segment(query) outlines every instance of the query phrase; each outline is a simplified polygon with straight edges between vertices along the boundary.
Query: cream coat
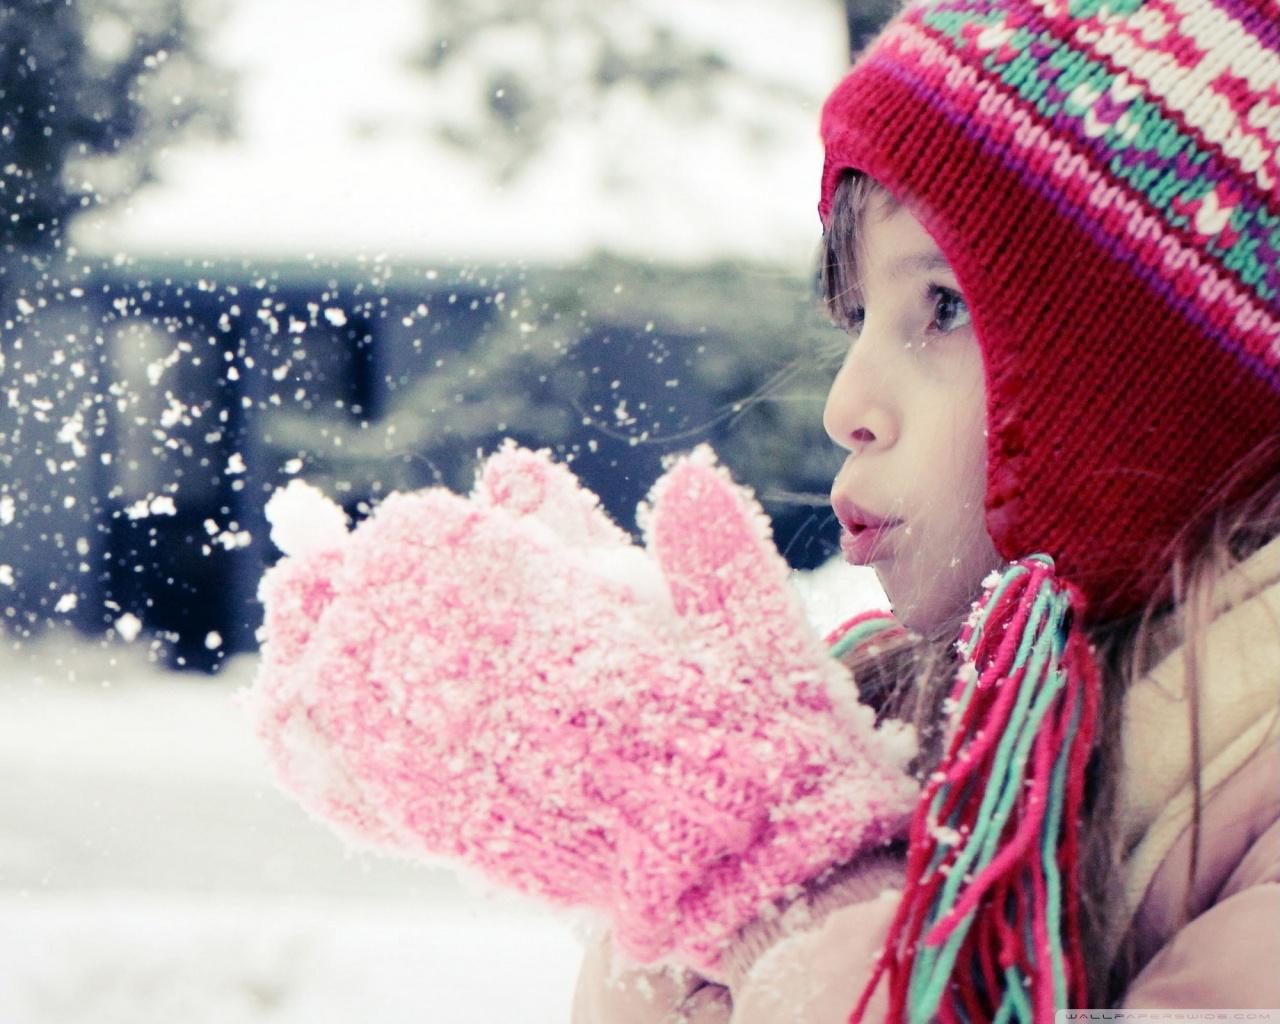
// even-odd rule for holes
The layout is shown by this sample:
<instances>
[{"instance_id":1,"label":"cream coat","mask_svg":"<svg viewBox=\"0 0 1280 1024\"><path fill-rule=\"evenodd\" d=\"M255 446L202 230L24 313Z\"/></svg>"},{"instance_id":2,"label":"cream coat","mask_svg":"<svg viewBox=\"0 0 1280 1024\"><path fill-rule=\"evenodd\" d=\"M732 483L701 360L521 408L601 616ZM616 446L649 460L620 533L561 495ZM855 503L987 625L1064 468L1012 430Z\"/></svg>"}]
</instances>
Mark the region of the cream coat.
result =
<instances>
[{"instance_id":1,"label":"cream coat","mask_svg":"<svg viewBox=\"0 0 1280 1024\"><path fill-rule=\"evenodd\" d=\"M1203 820L1197 880L1188 893L1193 796L1188 707L1182 650L1173 651L1128 695L1123 738L1124 779L1122 808L1129 853L1125 864L1127 922L1131 922L1140 968L1124 999L1125 1007L1280 1008L1280 543L1277 539L1218 582L1214 597L1214 615L1201 655L1200 718ZM1193 919L1184 923L1179 916L1189 895Z\"/></svg>"}]
</instances>

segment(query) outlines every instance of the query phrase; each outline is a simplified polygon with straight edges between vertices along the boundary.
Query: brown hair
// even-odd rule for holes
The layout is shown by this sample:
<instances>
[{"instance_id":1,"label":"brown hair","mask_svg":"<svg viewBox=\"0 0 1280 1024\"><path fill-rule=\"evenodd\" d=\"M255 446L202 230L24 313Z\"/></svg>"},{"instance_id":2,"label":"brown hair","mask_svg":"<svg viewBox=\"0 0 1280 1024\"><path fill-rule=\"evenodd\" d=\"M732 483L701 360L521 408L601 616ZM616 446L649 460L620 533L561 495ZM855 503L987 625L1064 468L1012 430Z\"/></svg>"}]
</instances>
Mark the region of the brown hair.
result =
<instances>
[{"instance_id":1,"label":"brown hair","mask_svg":"<svg viewBox=\"0 0 1280 1024\"><path fill-rule=\"evenodd\" d=\"M1211 523L1209 530L1190 528L1172 544L1164 563L1170 567L1159 596L1141 613L1128 619L1094 625L1089 631L1103 679L1097 726L1087 776L1085 799L1087 827L1081 833L1081 930L1092 1006L1117 1004L1135 971L1132 947L1117 934L1127 921L1123 888L1124 838L1119 817L1122 717L1128 688L1169 652L1181 647L1187 685L1193 791L1192 848L1188 883L1194 880L1198 867L1201 826L1201 762L1199 716L1200 659L1204 634L1215 613L1211 595L1217 577L1280 534L1280 479L1270 479L1248 501L1231 506L1212 498L1200 515L1188 515L1188 524ZM889 716L915 725L921 749L910 769L923 782L942 758L945 723L942 706L953 685L956 663L953 643L960 621L938 637L907 640L850 664L862 697L876 709L878 720ZM860 312L862 290L857 277L861 221L871 197L878 194L896 206L896 200L872 179L849 171L837 186L823 243L819 273L820 295L834 324L848 330ZM1240 480L1256 478L1256 467L1275 463L1280 437L1267 437L1218 491L1231 494ZM1181 907L1183 923L1191 916L1190 906Z\"/></svg>"}]
</instances>

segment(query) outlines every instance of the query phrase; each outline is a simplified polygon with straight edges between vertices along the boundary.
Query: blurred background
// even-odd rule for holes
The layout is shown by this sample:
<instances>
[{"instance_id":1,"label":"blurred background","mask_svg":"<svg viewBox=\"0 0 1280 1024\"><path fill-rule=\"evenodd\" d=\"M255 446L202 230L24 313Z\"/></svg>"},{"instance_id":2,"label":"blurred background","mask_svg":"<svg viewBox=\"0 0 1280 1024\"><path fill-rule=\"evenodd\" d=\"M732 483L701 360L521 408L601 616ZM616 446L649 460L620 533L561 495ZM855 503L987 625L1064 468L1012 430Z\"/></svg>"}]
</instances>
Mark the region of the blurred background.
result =
<instances>
[{"instance_id":1,"label":"blurred background","mask_svg":"<svg viewBox=\"0 0 1280 1024\"><path fill-rule=\"evenodd\" d=\"M275 557L262 507L275 488L297 477L316 483L358 519L390 491L442 484L466 491L479 458L506 437L557 452L627 529L664 456L708 440L772 515L778 546L798 571L826 564L837 536L823 497L840 457L820 431L821 398L844 344L813 302L820 101L889 12L879 0L26 0L0 2L0 949L0 1023L96 1021L566 1020L580 932L511 899L484 899L439 870L354 855L275 793L233 703L254 672L258 578ZM830 565L806 584L820 613L876 599L863 577Z\"/></svg>"}]
</instances>

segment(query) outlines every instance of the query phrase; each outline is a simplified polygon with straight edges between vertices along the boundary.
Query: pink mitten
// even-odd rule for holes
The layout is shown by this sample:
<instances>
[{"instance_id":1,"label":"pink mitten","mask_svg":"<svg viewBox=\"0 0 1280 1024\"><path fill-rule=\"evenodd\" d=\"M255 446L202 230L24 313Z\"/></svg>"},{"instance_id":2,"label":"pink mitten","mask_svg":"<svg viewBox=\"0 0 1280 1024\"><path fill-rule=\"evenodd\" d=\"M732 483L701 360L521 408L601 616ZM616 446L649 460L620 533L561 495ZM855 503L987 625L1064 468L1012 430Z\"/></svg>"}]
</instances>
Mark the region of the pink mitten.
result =
<instances>
[{"instance_id":1,"label":"pink mitten","mask_svg":"<svg viewBox=\"0 0 1280 1024\"><path fill-rule=\"evenodd\" d=\"M736 931L825 870L904 832L919 790L902 769L916 751L910 732L877 730L848 677L806 624L759 505L720 470L705 447L676 463L659 481L641 515L648 549L634 546L563 466L509 444L486 463L470 500L440 489L389 497L349 535L313 527L335 511L317 492L277 500L274 535L289 555L265 576L260 593L266 607L262 664L248 703L285 786L308 808L356 839L462 863L522 892L607 914L619 947L642 963L670 957L710 970Z\"/></svg>"}]
</instances>

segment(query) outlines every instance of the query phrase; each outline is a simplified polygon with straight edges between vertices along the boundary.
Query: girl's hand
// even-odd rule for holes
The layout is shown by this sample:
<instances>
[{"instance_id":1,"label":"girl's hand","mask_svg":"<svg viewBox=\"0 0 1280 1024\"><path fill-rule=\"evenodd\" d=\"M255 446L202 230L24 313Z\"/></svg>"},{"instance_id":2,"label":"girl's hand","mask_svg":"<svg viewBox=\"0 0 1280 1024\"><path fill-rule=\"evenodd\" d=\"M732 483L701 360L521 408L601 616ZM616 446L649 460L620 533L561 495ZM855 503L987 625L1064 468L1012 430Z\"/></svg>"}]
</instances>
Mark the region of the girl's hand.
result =
<instances>
[{"instance_id":1,"label":"girl's hand","mask_svg":"<svg viewBox=\"0 0 1280 1024\"><path fill-rule=\"evenodd\" d=\"M288 554L264 576L262 660L246 706L282 782L307 808L357 842L456 863L527 895L607 915L616 944L638 964L674 960L707 972L760 909L790 897L798 886L906 831L920 787L905 769L917 748L909 729L883 726L808 624L759 503L701 449L671 464L644 506L644 548L612 523L567 467L510 445L486 462L470 498L440 488L389 496L349 534L341 508L306 490L272 509L273 536Z\"/></svg>"},{"instance_id":2,"label":"girl's hand","mask_svg":"<svg viewBox=\"0 0 1280 1024\"><path fill-rule=\"evenodd\" d=\"M572 1024L729 1024L732 1006L728 989L705 979L691 971L673 967L631 967L622 963L607 933L589 946L580 971L573 1004Z\"/></svg>"},{"instance_id":3,"label":"girl's hand","mask_svg":"<svg viewBox=\"0 0 1280 1024\"><path fill-rule=\"evenodd\" d=\"M845 1024L869 979L900 900L900 892L887 891L879 897L832 911L816 928L798 933L779 941L760 956L734 990L731 1024ZM862 1018L864 1024L882 1024L887 1011L886 974L881 978Z\"/></svg>"},{"instance_id":4,"label":"girl's hand","mask_svg":"<svg viewBox=\"0 0 1280 1024\"><path fill-rule=\"evenodd\" d=\"M783 912L754 920L738 934L719 963L717 973L709 977L687 969L631 966L618 954L608 934L591 944L584 959L575 995L573 1024L820 1024L845 1022L861 993L896 910L904 875L903 850L897 845L867 855L806 884L803 893ZM864 1024L880 1024L886 1009L882 982L869 1004Z\"/></svg>"}]
</instances>

